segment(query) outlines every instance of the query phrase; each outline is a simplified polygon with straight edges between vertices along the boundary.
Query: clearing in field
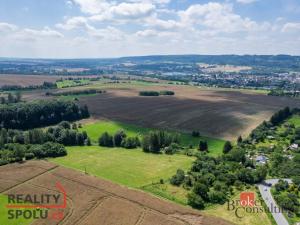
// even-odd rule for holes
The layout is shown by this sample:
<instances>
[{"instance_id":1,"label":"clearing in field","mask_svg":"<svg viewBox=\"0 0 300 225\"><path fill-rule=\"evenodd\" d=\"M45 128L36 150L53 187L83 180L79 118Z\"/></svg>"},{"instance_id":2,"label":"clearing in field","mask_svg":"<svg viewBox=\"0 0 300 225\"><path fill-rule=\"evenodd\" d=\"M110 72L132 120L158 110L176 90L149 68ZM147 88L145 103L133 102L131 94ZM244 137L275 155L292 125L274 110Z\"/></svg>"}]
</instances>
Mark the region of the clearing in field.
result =
<instances>
[{"instance_id":1,"label":"clearing in field","mask_svg":"<svg viewBox=\"0 0 300 225\"><path fill-rule=\"evenodd\" d=\"M131 137L137 136L142 137L142 135L154 129L138 126L120 122L110 121L105 120L93 121L85 120L81 122L83 122L83 127L79 129L81 131L85 130L93 143L94 144L98 145L98 138L105 132L112 134L112 135L118 131L121 130L125 131L126 134ZM209 150L209 155L214 156L222 155L222 151L225 141L218 139L206 137L193 137L192 135L184 133L179 133L181 140L181 144L186 147L192 146L193 148L197 149L199 144L200 140L206 140L208 144ZM169 132L174 132L173 130Z\"/></svg>"},{"instance_id":2,"label":"clearing in field","mask_svg":"<svg viewBox=\"0 0 300 225\"><path fill-rule=\"evenodd\" d=\"M60 158L50 159L54 162L67 167L76 169L81 171L85 171L90 174L107 179L126 186L138 188L153 183L158 183L162 179L168 179L175 174L178 168L185 170L188 170L191 166L195 158L177 154L173 155L157 154L145 153L140 149L134 149L130 150L121 148L107 148L95 146L88 146L86 147L67 147L68 155Z\"/></svg>"}]
</instances>

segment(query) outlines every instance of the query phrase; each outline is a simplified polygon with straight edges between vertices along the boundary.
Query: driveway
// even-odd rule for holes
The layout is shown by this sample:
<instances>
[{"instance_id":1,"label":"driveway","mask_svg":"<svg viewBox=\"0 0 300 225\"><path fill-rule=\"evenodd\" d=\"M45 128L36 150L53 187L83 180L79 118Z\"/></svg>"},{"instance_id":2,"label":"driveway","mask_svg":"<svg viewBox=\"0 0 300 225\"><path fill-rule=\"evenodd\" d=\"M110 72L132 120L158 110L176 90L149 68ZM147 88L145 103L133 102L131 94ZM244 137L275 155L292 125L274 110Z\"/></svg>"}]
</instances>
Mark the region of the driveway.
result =
<instances>
[{"instance_id":1,"label":"driveway","mask_svg":"<svg viewBox=\"0 0 300 225\"><path fill-rule=\"evenodd\" d=\"M268 186L264 184L259 184L258 187L262 197L268 207L268 208L273 209L272 215L278 225L289 225L288 221L282 213L275 212L275 208L276 206L278 212L278 207L271 193L271 187ZM264 181L265 183L269 183L273 185L272 186L278 183L279 179L269 179ZM292 183L291 179L282 179L290 183Z\"/></svg>"}]
</instances>

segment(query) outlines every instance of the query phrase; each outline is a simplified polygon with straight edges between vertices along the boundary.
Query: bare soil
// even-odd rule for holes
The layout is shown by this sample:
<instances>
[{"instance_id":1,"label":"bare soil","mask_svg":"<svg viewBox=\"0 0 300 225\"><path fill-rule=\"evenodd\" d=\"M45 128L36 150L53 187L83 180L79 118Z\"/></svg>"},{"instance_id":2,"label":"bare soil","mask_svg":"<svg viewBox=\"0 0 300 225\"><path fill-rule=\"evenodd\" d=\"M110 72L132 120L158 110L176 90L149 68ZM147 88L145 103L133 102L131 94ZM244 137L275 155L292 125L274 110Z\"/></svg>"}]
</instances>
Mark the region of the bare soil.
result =
<instances>
[{"instance_id":1,"label":"bare soil","mask_svg":"<svg viewBox=\"0 0 300 225\"><path fill-rule=\"evenodd\" d=\"M0 74L0 87L6 85L18 85L22 86L39 85L43 84L43 82L54 82L61 77L57 76L53 76L39 75L8 75Z\"/></svg>"},{"instance_id":2,"label":"bare soil","mask_svg":"<svg viewBox=\"0 0 300 225\"><path fill-rule=\"evenodd\" d=\"M201 135L226 139L234 140L240 135L246 136L258 125L265 120L269 120L272 114L286 106L293 108L300 107L300 100L282 97L271 96L245 91L233 91L211 90L202 89L188 86L162 86L123 88L120 87L108 89L106 94L93 96L81 97L80 102L87 105L92 115L96 118L105 118L123 122L131 123L143 126L157 128L171 129L189 132L196 130L200 131ZM141 90L171 90L175 91L175 96L142 97L137 94Z\"/></svg>"}]
</instances>

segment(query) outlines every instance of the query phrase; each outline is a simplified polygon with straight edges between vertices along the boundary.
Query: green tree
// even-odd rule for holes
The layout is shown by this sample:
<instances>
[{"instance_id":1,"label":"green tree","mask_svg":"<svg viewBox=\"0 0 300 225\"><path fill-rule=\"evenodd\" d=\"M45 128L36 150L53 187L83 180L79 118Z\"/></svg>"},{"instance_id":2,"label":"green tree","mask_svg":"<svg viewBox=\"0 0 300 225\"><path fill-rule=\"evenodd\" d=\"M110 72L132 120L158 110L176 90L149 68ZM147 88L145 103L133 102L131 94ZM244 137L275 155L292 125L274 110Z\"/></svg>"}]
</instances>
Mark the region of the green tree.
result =
<instances>
[{"instance_id":1,"label":"green tree","mask_svg":"<svg viewBox=\"0 0 300 225\"><path fill-rule=\"evenodd\" d=\"M180 186L183 182L185 178L185 174L183 170L182 169L178 169L175 175L170 179L170 183L177 186Z\"/></svg>"},{"instance_id":2,"label":"green tree","mask_svg":"<svg viewBox=\"0 0 300 225\"><path fill-rule=\"evenodd\" d=\"M223 153L226 154L232 150L232 146L231 142L227 141L226 141L223 148Z\"/></svg>"},{"instance_id":3,"label":"green tree","mask_svg":"<svg viewBox=\"0 0 300 225\"><path fill-rule=\"evenodd\" d=\"M114 147L113 141L113 137L106 132L105 132L100 136L99 141L99 146L110 147Z\"/></svg>"},{"instance_id":4,"label":"green tree","mask_svg":"<svg viewBox=\"0 0 300 225\"><path fill-rule=\"evenodd\" d=\"M114 135L114 144L116 147L120 147L122 142L126 137L127 136L123 130L121 130L117 131Z\"/></svg>"},{"instance_id":5,"label":"green tree","mask_svg":"<svg viewBox=\"0 0 300 225\"><path fill-rule=\"evenodd\" d=\"M243 141L242 136L239 136L237 140L237 143L238 145L242 144Z\"/></svg>"},{"instance_id":6,"label":"green tree","mask_svg":"<svg viewBox=\"0 0 300 225\"><path fill-rule=\"evenodd\" d=\"M202 198L200 198L202 197L193 192L192 192L188 194L188 205L193 206L191 207L199 209L203 209L205 208L205 204Z\"/></svg>"},{"instance_id":7,"label":"green tree","mask_svg":"<svg viewBox=\"0 0 300 225\"><path fill-rule=\"evenodd\" d=\"M206 140L203 141L202 139L199 143L199 150L202 151L208 151L208 145Z\"/></svg>"},{"instance_id":8,"label":"green tree","mask_svg":"<svg viewBox=\"0 0 300 225\"><path fill-rule=\"evenodd\" d=\"M202 199L206 201L207 199L208 201L208 197L209 187L208 189L207 185L197 182L194 186L193 191L196 194L200 196L201 196Z\"/></svg>"}]
</instances>

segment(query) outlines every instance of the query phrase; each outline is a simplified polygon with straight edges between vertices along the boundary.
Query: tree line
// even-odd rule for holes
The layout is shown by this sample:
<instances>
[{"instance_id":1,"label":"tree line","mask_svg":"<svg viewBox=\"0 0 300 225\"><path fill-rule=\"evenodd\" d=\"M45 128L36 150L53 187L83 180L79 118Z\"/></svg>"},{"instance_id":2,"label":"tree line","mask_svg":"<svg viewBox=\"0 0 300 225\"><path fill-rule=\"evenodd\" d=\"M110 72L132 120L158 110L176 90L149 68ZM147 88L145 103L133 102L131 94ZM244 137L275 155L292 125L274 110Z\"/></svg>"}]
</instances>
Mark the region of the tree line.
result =
<instances>
[{"instance_id":1,"label":"tree line","mask_svg":"<svg viewBox=\"0 0 300 225\"><path fill-rule=\"evenodd\" d=\"M8 104L21 102L22 96L20 92L16 92L15 94L9 93L8 92L7 97L1 96L0 99L0 104Z\"/></svg>"},{"instance_id":2,"label":"tree line","mask_svg":"<svg viewBox=\"0 0 300 225\"><path fill-rule=\"evenodd\" d=\"M71 126L70 122L64 121L57 125L58 126L50 127L47 129L32 129L27 131L6 129L2 128L0 131L0 148L3 148L7 144L11 143L24 144L26 145L31 144L43 144L47 142L54 142L62 144L66 146L76 146L91 145L91 141L86 132L87 131L79 132L75 125Z\"/></svg>"},{"instance_id":3,"label":"tree line","mask_svg":"<svg viewBox=\"0 0 300 225\"><path fill-rule=\"evenodd\" d=\"M105 132L99 137L98 142L99 146L108 147L121 147L129 149L133 149L139 147L141 144L139 139L136 135L136 137L128 137L126 133L122 130L118 130L114 135L111 135L107 132Z\"/></svg>"},{"instance_id":4,"label":"tree line","mask_svg":"<svg viewBox=\"0 0 300 225\"><path fill-rule=\"evenodd\" d=\"M56 92L46 92L46 95L49 96L60 96L77 95L85 95L101 93L105 93L107 91L103 90L91 89L87 89L85 90L76 90L72 91Z\"/></svg>"},{"instance_id":5,"label":"tree line","mask_svg":"<svg viewBox=\"0 0 300 225\"><path fill-rule=\"evenodd\" d=\"M57 88L57 87L56 83L48 82L44 81L43 84L39 85L31 85L27 86L15 85L4 85L0 87L0 91L19 91L26 90L43 89L53 89Z\"/></svg>"},{"instance_id":6,"label":"tree line","mask_svg":"<svg viewBox=\"0 0 300 225\"><path fill-rule=\"evenodd\" d=\"M173 91L166 90L162 91L159 91L161 92L155 91L140 91L139 94L141 96L153 96L168 95L175 95L175 92Z\"/></svg>"},{"instance_id":7,"label":"tree line","mask_svg":"<svg viewBox=\"0 0 300 225\"><path fill-rule=\"evenodd\" d=\"M19 144L15 143L11 144L7 144L1 149L0 150L0 166L5 164L23 161L23 159L29 160L35 158L42 159L40 158L53 157L58 157L67 155L67 152L64 146L61 144L51 142L47 142L43 144L27 145Z\"/></svg>"},{"instance_id":8,"label":"tree line","mask_svg":"<svg viewBox=\"0 0 300 225\"><path fill-rule=\"evenodd\" d=\"M81 119L89 117L89 112L87 106L81 106L77 104L73 101L57 100L43 100L39 101L13 104L9 105L0 105L0 128L13 129L29 129L56 124L62 121L72 121Z\"/></svg>"}]
</instances>

